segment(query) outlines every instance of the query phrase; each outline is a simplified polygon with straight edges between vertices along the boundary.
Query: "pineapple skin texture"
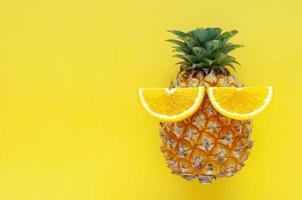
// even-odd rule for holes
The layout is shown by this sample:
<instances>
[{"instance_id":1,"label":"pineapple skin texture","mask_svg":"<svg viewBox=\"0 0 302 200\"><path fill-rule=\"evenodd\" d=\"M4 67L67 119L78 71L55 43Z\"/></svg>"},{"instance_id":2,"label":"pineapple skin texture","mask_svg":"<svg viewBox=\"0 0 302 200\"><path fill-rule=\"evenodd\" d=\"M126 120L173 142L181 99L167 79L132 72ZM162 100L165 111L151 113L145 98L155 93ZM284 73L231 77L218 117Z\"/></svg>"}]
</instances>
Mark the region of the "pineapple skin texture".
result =
<instances>
[{"instance_id":1,"label":"pineapple skin texture","mask_svg":"<svg viewBox=\"0 0 302 200\"><path fill-rule=\"evenodd\" d=\"M198 179L202 183L210 183L216 178L232 176L242 168L250 153L253 143L250 137L252 129L252 120L247 120L241 121L228 118L217 112L211 105L206 94L199 109L190 117L180 122L174 123L160 123L160 134L162 142L161 151L164 155L168 166L171 170L173 174L176 174L188 180ZM235 77L231 75L227 75L211 72L206 75L201 71L192 71L179 74L175 81L170 85L173 87L195 87L199 86L214 87L232 86L237 87L241 86L237 81Z\"/></svg>"}]
</instances>

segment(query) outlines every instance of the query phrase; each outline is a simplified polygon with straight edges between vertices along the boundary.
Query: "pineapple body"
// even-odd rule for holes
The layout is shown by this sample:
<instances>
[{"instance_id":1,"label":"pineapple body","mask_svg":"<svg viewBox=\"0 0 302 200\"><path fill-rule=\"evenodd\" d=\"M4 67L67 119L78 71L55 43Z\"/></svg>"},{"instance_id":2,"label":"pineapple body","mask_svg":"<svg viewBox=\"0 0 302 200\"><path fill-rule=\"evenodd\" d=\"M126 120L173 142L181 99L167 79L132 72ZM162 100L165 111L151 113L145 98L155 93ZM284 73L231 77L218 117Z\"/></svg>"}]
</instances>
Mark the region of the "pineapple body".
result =
<instances>
[{"instance_id":1,"label":"pineapple body","mask_svg":"<svg viewBox=\"0 0 302 200\"><path fill-rule=\"evenodd\" d=\"M206 94L199 109L190 117L180 122L174 123L160 123L160 133L162 141L161 150L172 173L179 175L188 180L197 179L202 183L210 183L215 179L226 176L231 176L240 170L244 165L245 161L248 157L254 142L250 138L252 127L252 122L248 120L243 121L231 119L224 116L217 112L212 106ZM199 70L181 72L171 86L174 87L195 87L199 86L212 87L232 86L237 87L241 86L237 81L235 77L229 74L225 74L212 70L209 74Z\"/></svg>"}]
</instances>

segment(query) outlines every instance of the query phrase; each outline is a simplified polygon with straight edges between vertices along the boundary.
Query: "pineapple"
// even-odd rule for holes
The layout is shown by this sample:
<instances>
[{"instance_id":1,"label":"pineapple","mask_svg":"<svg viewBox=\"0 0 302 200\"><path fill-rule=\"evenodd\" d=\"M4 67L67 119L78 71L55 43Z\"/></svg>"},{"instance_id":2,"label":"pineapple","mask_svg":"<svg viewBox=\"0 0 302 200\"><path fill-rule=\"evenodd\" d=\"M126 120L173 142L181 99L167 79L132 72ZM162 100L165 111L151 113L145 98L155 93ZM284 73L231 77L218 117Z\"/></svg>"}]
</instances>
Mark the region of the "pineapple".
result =
<instances>
[{"instance_id":1,"label":"pineapple","mask_svg":"<svg viewBox=\"0 0 302 200\"><path fill-rule=\"evenodd\" d=\"M188 180L198 179L202 183L210 183L216 178L232 176L243 167L253 145L250 135L252 130L252 124L251 120L247 120L241 121L228 118L222 115L215 110L210 103L209 99L206 94L199 109L190 117L182 121L174 123L160 122L160 134L162 141L161 150L172 173L179 175ZM170 32L177 36L178 40L173 39L167 40L175 45L174 50L177 54L175 56L181 59L179 72L176 79L171 83L171 87L195 87L199 86L212 87L240 87L242 86L231 73L229 68L235 68L233 64L238 64L235 58L228 54L233 50L243 45L228 43L229 39L235 35L237 31L224 32L219 28L198 28L192 31L184 32L174 30Z\"/></svg>"}]
</instances>

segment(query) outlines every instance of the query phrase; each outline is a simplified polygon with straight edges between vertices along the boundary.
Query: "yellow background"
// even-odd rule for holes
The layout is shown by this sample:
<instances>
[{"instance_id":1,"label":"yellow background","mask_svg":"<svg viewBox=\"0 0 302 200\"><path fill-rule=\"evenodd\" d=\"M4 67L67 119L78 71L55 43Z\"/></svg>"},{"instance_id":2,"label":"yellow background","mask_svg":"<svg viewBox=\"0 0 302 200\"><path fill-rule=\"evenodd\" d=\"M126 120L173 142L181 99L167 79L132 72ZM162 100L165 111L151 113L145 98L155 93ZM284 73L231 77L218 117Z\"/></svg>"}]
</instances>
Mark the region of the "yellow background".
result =
<instances>
[{"instance_id":1,"label":"yellow background","mask_svg":"<svg viewBox=\"0 0 302 200\"><path fill-rule=\"evenodd\" d=\"M152 200L205 199L244 200L267 199L281 200L288 199L294 200L302 199L302 134L301 130L302 42L302 1L255 0L251 1L233 0L226 1L198 0L181 1L177 0L114 0L110 1L96 0L27 0L0 0L0 190L0 200L90 200L97 199L106 200L143 199ZM240 34L233 40L247 46L233 53L242 64L235 75L247 85L252 86L272 85L275 89L274 99L268 110L255 118L253 137L256 142L250 157L242 171L234 177L221 179L210 185L200 185L197 181L189 182L171 174L159 150L160 140L158 130L158 122L149 117L139 105L136 92L138 87L165 87L175 76L177 68L174 64L177 60L172 57L171 45L164 41L172 36L165 31L171 29L189 30L201 26L219 26L226 30L237 28Z\"/></svg>"}]
</instances>

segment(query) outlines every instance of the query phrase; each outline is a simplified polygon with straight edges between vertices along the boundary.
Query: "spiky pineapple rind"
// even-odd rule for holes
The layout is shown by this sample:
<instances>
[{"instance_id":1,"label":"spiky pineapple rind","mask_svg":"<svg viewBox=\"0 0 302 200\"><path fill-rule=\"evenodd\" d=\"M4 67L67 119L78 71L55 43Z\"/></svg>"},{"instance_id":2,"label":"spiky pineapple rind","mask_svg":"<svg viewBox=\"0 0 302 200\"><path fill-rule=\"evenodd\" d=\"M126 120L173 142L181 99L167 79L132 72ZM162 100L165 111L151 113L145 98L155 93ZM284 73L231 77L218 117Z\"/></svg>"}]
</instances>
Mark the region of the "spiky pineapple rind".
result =
<instances>
[{"instance_id":1,"label":"spiky pineapple rind","mask_svg":"<svg viewBox=\"0 0 302 200\"><path fill-rule=\"evenodd\" d=\"M214 180L223 177L229 177L240 171L249 155L254 142L249 138L252 131L252 120L243 121L231 119L221 115L212 106L207 96L205 96L200 108L194 115L180 122L174 123L160 123L160 133L162 141L161 149L167 162L168 167L171 169L172 173L180 176L188 180L198 179L202 184L210 183ZM227 86L232 87L240 87L241 85L234 76L230 75L217 74L214 70L208 73L198 70L193 70L180 73L170 87L195 87L199 86L212 87L223 87Z\"/></svg>"}]
</instances>

